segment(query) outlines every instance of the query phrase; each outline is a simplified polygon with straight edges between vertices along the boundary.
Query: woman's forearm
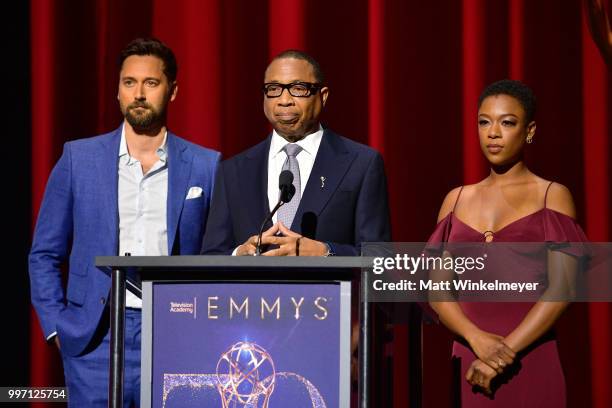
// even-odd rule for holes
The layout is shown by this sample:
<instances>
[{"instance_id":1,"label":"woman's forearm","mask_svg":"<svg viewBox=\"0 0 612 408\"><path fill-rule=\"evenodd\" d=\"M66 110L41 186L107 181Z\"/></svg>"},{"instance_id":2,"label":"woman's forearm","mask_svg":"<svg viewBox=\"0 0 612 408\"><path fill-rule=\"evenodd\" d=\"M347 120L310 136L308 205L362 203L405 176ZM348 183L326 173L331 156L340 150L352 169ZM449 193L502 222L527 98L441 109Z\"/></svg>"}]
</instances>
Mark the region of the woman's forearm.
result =
<instances>
[{"instance_id":1,"label":"woman's forearm","mask_svg":"<svg viewBox=\"0 0 612 408\"><path fill-rule=\"evenodd\" d=\"M472 335L480 329L467 317L466 317L461 308L456 302L430 302L430 306L434 309L442 322L448 329L462 337L469 342Z\"/></svg>"},{"instance_id":2,"label":"woman's forearm","mask_svg":"<svg viewBox=\"0 0 612 408\"><path fill-rule=\"evenodd\" d=\"M538 301L531 309L521 322L503 341L513 350L518 353L526 348L548 331L554 324L568 306L569 302L550 302Z\"/></svg>"}]
</instances>

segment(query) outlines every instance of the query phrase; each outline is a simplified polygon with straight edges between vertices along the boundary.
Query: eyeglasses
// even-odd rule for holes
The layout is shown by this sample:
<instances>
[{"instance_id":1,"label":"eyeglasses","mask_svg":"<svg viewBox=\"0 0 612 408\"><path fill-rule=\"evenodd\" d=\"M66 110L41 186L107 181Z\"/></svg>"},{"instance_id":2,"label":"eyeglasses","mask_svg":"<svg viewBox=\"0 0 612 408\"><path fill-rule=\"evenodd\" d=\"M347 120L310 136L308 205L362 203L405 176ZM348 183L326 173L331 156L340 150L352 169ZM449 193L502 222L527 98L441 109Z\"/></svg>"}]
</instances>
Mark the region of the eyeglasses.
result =
<instances>
[{"instance_id":1,"label":"eyeglasses","mask_svg":"<svg viewBox=\"0 0 612 408\"><path fill-rule=\"evenodd\" d=\"M290 95L294 97L309 97L317 93L322 88L322 84L303 82L294 82L289 84L273 83L265 83L263 86L263 93L268 98L273 98L280 97L285 89L287 89Z\"/></svg>"}]
</instances>

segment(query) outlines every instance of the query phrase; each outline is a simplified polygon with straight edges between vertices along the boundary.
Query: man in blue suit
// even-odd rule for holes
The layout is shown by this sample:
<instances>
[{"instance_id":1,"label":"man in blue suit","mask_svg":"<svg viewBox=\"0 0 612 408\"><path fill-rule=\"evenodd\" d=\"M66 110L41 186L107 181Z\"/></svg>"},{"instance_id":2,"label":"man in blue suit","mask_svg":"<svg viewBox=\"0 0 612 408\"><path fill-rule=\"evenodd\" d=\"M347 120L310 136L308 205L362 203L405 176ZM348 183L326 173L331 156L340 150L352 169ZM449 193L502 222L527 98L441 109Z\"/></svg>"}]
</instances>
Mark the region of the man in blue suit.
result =
<instances>
[{"instance_id":1,"label":"man in blue suit","mask_svg":"<svg viewBox=\"0 0 612 408\"><path fill-rule=\"evenodd\" d=\"M177 92L177 65L173 52L156 39L138 39L130 43L121 53L118 98L125 122L112 133L66 143L61 157L50 175L38 218L29 259L32 301L47 339L61 349L70 407L106 407L108 403L109 346L108 303L111 278L93 265L96 256L125 254L144 255L197 254L200 250L208 213L214 180L220 157L220 153L189 143L166 130L167 104L175 99ZM140 299L129 291L126 295L125 406L139 406L140 380ZM63 290L60 267L67 259L69 263L67 290Z\"/></svg>"},{"instance_id":2,"label":"man in blue suit","mask_svg":"<svg viewBox=\"0 0 612 408\"><path fill-rule=\"evenodd\" d=\"M362 242L390 241L390 230L386 180L382 157L375 150L338 135L320 125L319 117L329 95L319 64L309 55L300 51L288 50L275 57L266 69L263 90L264 112L274 130L266 140L221 164L215 183L215 190L202 252L208 254L252 255L256 252L257 236L261 223L279 199L279 176L284 169L293 173L294 196L291 201L281 207L263 234L262 245L269 249L264 255L337 255L358 256Z\"/></svg>"}]
</instances>

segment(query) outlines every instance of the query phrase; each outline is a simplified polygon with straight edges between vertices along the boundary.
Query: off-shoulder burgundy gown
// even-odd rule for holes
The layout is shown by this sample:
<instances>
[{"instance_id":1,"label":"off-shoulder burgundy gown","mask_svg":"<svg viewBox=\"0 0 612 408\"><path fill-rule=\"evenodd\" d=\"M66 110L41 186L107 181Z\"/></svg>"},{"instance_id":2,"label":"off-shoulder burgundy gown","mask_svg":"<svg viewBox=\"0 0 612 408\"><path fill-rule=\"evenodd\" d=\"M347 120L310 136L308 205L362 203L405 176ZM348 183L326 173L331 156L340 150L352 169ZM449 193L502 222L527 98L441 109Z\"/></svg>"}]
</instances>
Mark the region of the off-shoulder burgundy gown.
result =
<instances>
[{"instance_id":1,"label":"off-shoulder burgundy gown","mask_svg":"<svg viewBox=\"0 0 612 408\"><path fill-rule=\"evenodd\" d=\"M455 380L460 382L461 402L463 407L566 407L565 381L558 353L554 332L552 331L543 336L520 355L516 363L494 379L496 389L492 398L480 392L474 391L464 378L469 366L477 357L462 339L456 340L453 345L453 356L460 365L461 371ZM548 208L544 198L544 207L505 226L493 234L493 242L549 242L553 243L576 242L586 242L586 236L578 224L571 217ZM461 307L467 317L481 329L502 336L506 336L519 325L534 303L486 302L488 303L460 302ZM429 241L430 243L443 242L485 242L484 233L477 230L460 220L452 211L439 222ZM579 256L575 246L559 245L555 248L574 256ZM521 265L533 269L534 258L527 257L514 260ZM540 269L541 280L545 280L546 266L540 261L534 268Z\"/></svg>"}]
</instances>

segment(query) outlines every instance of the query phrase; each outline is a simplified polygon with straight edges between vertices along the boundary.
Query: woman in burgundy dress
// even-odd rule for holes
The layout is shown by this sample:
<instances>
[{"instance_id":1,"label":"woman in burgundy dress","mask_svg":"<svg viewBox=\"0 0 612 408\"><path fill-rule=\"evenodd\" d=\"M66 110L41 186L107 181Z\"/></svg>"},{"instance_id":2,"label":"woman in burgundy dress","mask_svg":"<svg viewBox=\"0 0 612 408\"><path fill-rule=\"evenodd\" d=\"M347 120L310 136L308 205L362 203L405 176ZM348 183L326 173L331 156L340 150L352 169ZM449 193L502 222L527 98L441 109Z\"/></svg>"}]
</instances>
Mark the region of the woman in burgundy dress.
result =
<instances>
[{"instance_id":1,"label":"woman in burgundy dress","mask_svg":"<svg viewBox=\"0 0 612 408\"><path fill-rule=\"evenodd\" d=\"M478 183L457 188L449 192L440 209L437 226L429 242L584 242L586 237L575 220L575 210L571 194L563 185L545 180L532 173L523 162L523 150L526 144L533 143L535 132L535 97L528 87L518 81L504 80L492 84L485 89L479 99L478 130L481 149L490 166L490 175ZM562 407L566 405L564 377L552 327L569 303L562 301L538 301L529 303L504 303L430 302L442 322L460 338L453 343L453 356L461 361L461 402L463 407Z\"/></svg>"}]
</instances>

